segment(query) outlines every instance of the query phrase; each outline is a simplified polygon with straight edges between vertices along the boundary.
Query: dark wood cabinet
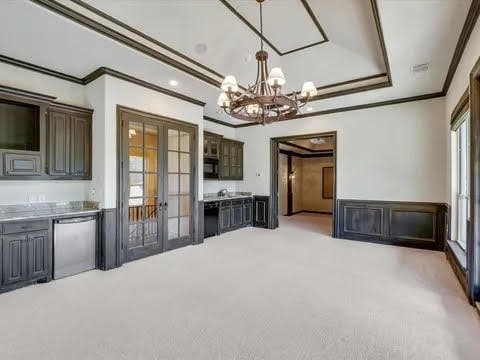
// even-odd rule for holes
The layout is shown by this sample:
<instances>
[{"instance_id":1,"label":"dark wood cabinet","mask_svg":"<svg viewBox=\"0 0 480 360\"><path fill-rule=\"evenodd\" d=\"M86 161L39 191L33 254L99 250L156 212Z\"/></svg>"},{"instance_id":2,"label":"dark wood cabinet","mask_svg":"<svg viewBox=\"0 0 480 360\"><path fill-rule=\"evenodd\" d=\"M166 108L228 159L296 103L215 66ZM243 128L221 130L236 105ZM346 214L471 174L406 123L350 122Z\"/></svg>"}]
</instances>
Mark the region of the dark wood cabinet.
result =
<instances>
[{"instance_id":1,"label":"dark wood cabinet","mask_svg":"<svg viewBox=\"0 0 480 360\"><path fill-rule=\"evenodd\" d=\"M230 169L231 171L231 155L230 153L231 149L230 144L230 140L222 139L220 146L220 158L219 167L220 169L219 174L219 178L223 180L229 180L231 176Z\"/></svg>"},{"instance_id":2,"label":"dark wood cabinet","mask_svg":"<svg viewBox=\"0 0 480 360\"><path fill-rule=\"evenodd\" d=\"M9 152L11 151L3 153L3 170L4 176L40 176L42 172L41 165L41 157L39 153L35 152Z\"/></svg>"},{"instance_id":3,"label":"dark wood cabinet","mask_svg":"<svg viewBox=\"0 0 480 360\"><path fill-rule=\"evenodd\" d=\"M47 170L49 175L54 177L78 179L91 179L92 133L92 121L91 112L82 112L75 110L51 107L49 110L48 121L48 143Z\"/></svg>"},{"instance_id":4,"label":"dark wood cabinet","mask_svg":"<svg viewBox=\"0 0 480 360\"><path fill-rule=\"evenodd\" d=\"M243 224L243 211L244 213L243 206L243 200L234 200L233 202L232 200L231 217L231 227L233 228L237 228L242 226Z\"/></svg>"},{"instance_id":5,"label":"dark wood cabinet","mask_svg":"<svg viewBox=\"0 0 480 360\"><path fill-rule=\"evenodd\" d=\"M70 171L72 176L77 177L87 178L91 177L91 142L92 132L91 128L92 124L91 117L77 114L73 114L71 119L70 154Z\"/></svg>"},{"instance_id":6,"label":"dark wood cabinet","mask_svg":"<svg viewBox=\"0 0 480 360\"><path fill-rule=\"evenodd\" d=\"M244 227L252 225L252 198L243 198L245 199L224 200L220 202L219 219L219 232L222 233L235 230Z\"/></svg>"},{"instance_id":7,"label":"dark wood cabinet","mask_svg":"<svg viewBox=\"0 0 480 360\"><path fill-rule=\"evenodd\" d=\"M253 217L253 227L269 228L269 196L254 196Z\"/></svg>"},{"instance_id":8,"label":"dark wood cabinet","mask_svg":"<svg viewBox=\"0 0 480 360\"><path fill-rule=\"evenodd\" d=\"M28 256L27 265L27 273L30 279L34 279L46 277L50 269L49 263L50 261L50 253L51 249L49 245L49 239L47 231L42 231L38 232L27 234L27 252Z\"/></svg>"},{"instance_id":9,"label":"dark wood cabinet","mask_svg":"<svg viewBox=\"0 0 480 360\"><path fill-rule=\"evenodd\" d=\"M27 279L27 234L21 234L17 235L5 235L3 238L3 285L7 285L28 280Z\"/></svg>"},{"instance_id":10,"label":"dark wood cabinet","mask_svg":"<svg viewBox=\"0 0 480 360\"><path fill-rule=\"evenodd\" d=\"M3 228L3 235L0 239L0 247L1 281L0 292L6 291L32 283L39 280L44 280L48 281L51 279L52 265L52 241L49 221L33 221L31 222L19 222L7 223L0 227Z\"/></svg>"},{"instance_id":11,"label":"dark wood cabinet","mask_svg":"<svg viewBox=\"0 0 480 360\"><path fill-rule=\"evenodd\" d=\"M229 231L231 227L231 204L229 201L227 205L227 203L221 203L220 207L219 216L219 232L222 233Z\"/></svg>"},{"instance_id":12,"label":"dark wood cabinet","mask_svg":"<svg viewBox=\"0 0 480 360\"><path fill-rule=\"evenodd\" d=\"M221 135L213 134L215 133L204 132L204 157L210 158L219 159L220 153L220 146L222 137Z\"/></svg>"},{"instance_id":13,"label":"dark wood cabinet","mask_svg":"<svg viewBox=\"0 0 480 360\"><path fill-rule=\"evenodd\" d=\"M49 146L48 153L48 163L47 167L49 175L58 176L67 176L69 173L69 149L68 145L70 140L70 117L68 113L61 111L50 110L48 120L48 142Z\"/></svg>"}]
</instances>

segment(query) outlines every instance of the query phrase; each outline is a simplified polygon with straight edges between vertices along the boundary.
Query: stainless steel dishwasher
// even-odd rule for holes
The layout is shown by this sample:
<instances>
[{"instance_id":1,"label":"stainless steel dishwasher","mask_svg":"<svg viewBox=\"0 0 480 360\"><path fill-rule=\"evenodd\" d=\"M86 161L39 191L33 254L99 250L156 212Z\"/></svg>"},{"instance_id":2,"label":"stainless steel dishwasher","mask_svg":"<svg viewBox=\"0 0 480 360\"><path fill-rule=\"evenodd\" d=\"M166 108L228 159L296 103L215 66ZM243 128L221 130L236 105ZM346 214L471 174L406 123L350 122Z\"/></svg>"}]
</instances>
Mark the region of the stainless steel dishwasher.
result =
<instances>
[{"instance_id":1,"label":"stainless steel dishwasher","mask_svg":"<svg viewBox=\"0 0 480 360\"><path fill-rule=\"evenodd\" d=\"M86 271L94 269L96 265L96 216L82 216L82 217L59 219L54 221L54 256L53 260L54 266L53 278L57 279L77 274Z\"/></svg>"}]
</instances>

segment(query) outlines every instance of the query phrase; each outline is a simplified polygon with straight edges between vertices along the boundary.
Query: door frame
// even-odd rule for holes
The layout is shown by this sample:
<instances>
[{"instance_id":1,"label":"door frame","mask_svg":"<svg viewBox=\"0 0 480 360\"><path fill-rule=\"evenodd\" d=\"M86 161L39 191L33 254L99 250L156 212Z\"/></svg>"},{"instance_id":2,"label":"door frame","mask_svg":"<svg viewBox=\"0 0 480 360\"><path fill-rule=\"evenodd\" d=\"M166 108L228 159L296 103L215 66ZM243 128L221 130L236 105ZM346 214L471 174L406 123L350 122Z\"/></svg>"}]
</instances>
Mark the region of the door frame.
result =
<instances>
[{"instance_id":1,"label":"door frame","mask_svg":"<svg viewBox=\"0 0 480 360\"><path fill-rule=\"evenodd\" d=\"M333 160L334 166L334 189L333 200L332 235L334 238L337 234L336 224L337 212L337 185L338 181L337 172L337 150L338 148L337 143L338 139L336 130L328 132L304 134L271 138L270 141L270 195L270 204L269 225L268 223L269 228L273 229L278 227L279 205L278 171L279 167L279 156L280 150L279 146L281 142L311 138L316 137L329 136L334 138Z\"/></svg>"},{"instance_id":2,"label":"door frame","mask_svg":"<svg viewBox=\"0 0 480 360\"><path fill-rule=\"evenodd\" d=\"M469 228L470 235L467 239L467 286L469 299L471 303L480 301L480 164L480 87L480 59L479 57L470 74L470 170L470 216L471 222Z\"/></svg>"},{"instance_id":3,"label":"door frame","mask_svg":"<svg viewBox=\"0 0 480 360\"><path fill-rule=\"evenodd\" d=\"M198 125L173 118L140 110L118 104L116 105L116 126L117 130L116 139L117 144L116 165L116 175L117 179L116 184L117 188L116 197L117 214L116 215L117 225L116 229L117 233L120 258L120 264L127 261L126 256L124 225L124 205L123 201L125 197L124 188L126 179L123 179L123 166L122 162L125 149L123 143L122 114L126 112L135 115L146 117L160 122L166 125L169 123L193 129L193 148L191 154L193 158L193 183L190 184L192 197L192 203L190 208L191 214L191 244L197 244L199 240L199 236L198 232L199 228L198 217L199 219L198 188L199 179L198 170L198 156L199 146ZM164 244L162 244L162 249L159 253L163 252Z\"/></svg>"}]
</instances>

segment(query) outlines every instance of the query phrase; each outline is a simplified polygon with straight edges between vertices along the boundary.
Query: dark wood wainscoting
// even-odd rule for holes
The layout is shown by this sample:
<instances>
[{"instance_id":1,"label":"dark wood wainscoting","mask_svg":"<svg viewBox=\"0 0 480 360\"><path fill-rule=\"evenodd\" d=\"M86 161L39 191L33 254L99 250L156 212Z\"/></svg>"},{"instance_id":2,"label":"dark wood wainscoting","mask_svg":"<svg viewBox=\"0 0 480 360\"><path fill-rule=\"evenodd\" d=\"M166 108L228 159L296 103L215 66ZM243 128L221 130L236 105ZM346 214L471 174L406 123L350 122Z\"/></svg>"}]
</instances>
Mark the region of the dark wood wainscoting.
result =
<instances>
[{"instance_id":1,"label":"dark wood wainscoting","mask_svg":"<svg viewBox=\"0 0 480 360\"><path fill-rule=\"evenodd\" d=\"M117 212L115 208L111 208L109 209L102 209L99 219L100 219L99 229L100 231L100 236L99 267L103 270L109 270L121 266L122 262L121 246L120 239L117 233Z\"/></svg>"},{"instance_id":2,"label":"dark wood wainscoting","mask_svg":"<svg viewBox=\"0 0 480 360\"><path fill-rule=\"evenodd\" d=\"M338 199L337 204L338 214L335 225L338 238L387 244L436 250L443 251L445 246L448 209L447 204L429 203L399 202L359 200L346 200Z\"/></svg>"}]
</instances>

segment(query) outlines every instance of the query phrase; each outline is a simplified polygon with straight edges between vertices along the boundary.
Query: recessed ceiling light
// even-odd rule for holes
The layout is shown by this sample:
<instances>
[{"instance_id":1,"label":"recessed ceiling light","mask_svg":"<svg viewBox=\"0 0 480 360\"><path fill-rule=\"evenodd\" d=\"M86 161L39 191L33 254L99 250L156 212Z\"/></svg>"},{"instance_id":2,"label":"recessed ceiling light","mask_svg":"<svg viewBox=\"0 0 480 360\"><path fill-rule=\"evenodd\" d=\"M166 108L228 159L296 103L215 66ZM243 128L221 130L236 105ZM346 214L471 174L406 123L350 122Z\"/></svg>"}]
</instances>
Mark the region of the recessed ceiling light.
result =
<instances>
[{"instance_id":1,"label":"recessed ceiling light","mask_svg":"<svg viewBox=\"0 0 480 360\"><path fill-rule=\"evenodd\" d=\"M313 107L308 107L305 109L309 112L313 111L314 110Z\"/></svg>"},{"instance_id":2,"label":"recessed ceiling light","mask_svg":"<svg viewBox=\"0 0 480 360\"><path fill-rule=\"evenodd\" d=\"M197 54L203 54L207 52L207 45L203 43L199 43L195 45L194 49Z\"/></svg>"},{"instance_id":3,"label":"recessed ceiling light","mask_svg":"<svg viewBox=\"0 0 480 360\"><path fill-rule=\"evenodd\" d=\"M173 80L173 79L169 81L169 85L174 86L176 86L180 83L176 80Z\"/></svg>"}]
</instances>

